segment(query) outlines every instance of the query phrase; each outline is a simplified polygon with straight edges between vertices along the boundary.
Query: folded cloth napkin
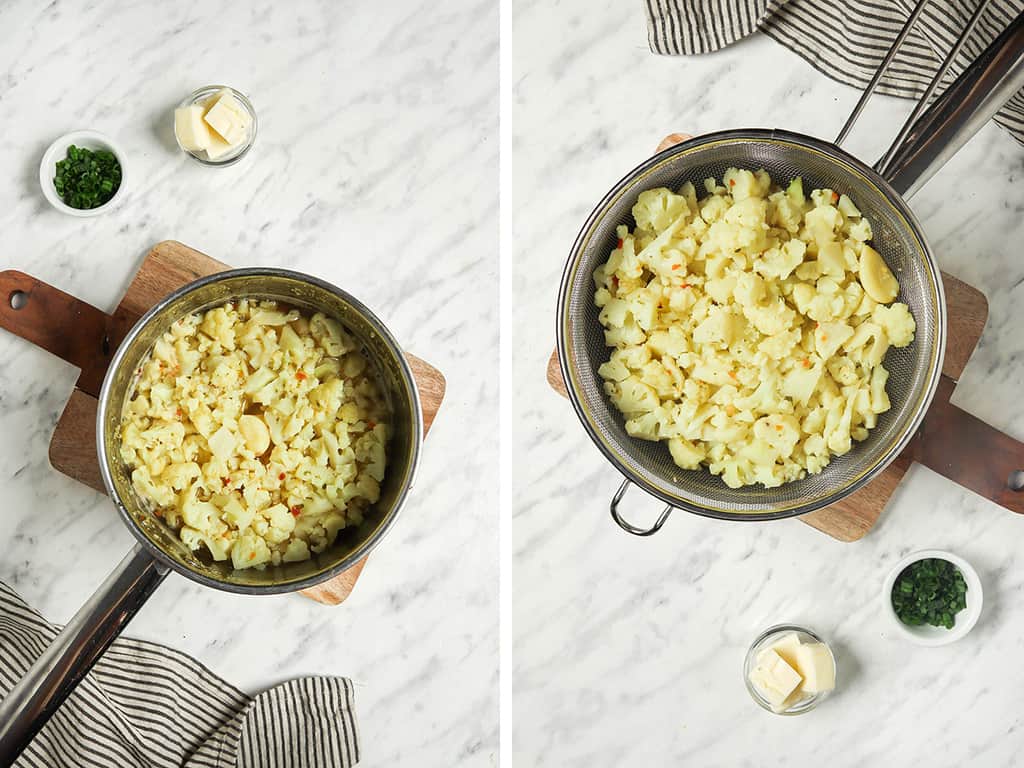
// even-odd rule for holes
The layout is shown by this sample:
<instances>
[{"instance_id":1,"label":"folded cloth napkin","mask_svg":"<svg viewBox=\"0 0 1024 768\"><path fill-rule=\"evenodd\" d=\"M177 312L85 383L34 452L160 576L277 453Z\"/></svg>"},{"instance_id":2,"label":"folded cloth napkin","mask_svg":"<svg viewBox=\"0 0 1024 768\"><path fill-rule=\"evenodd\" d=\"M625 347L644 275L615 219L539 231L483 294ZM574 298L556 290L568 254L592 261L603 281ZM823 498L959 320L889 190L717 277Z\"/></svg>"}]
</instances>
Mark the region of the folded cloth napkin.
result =
<instances>
[{"instance_id":1,"label":"folded cloth napkin","mask_svg":"<svg viewBox=\"0 0 1024 768\"><path fill-rule=\"evenodd\" d=\"M182 653L152 642L117 639L14 765L18 768L342 768L358 764L360 752L351 681L343 678L304 677L273 687L253 698L217 677L202 664ZM0 698L6 695L59 631L7 586L0 582Z\"/></svg>"},{"instance_id":2,"label":"folded cloth napkin","mask_svg":"<svg viewBox=\"0 0 1024 768\"><path fill-rule=\"evenodd\" d=\"M843 83L861 88L865 87L916 5L916 0L863 0L855 4L830 0L645 0L650 50L661 55L698 54L718 50L759 30L804 58L819 71ZM915 98L923 92L981 0L926 0L926 7L877 88L880 93ZM1024 0L992 0L947 76L946 83L951 82L1024 8ZM1024 90L1017 93L993 119L1024 144Z\"/></svg>"}]
</instances>

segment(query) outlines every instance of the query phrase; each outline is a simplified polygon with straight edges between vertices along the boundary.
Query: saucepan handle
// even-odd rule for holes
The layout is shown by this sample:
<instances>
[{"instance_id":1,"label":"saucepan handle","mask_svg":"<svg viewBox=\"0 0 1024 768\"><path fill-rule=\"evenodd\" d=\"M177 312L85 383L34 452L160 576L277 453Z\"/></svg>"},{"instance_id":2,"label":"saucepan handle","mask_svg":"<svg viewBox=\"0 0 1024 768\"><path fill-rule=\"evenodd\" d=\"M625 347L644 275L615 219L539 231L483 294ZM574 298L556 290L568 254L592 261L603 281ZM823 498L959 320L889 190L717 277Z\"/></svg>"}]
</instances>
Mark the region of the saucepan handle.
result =
<instances>
[{"instance_id":1,"label":"saucepan handle","mask_svg":"<svg viewBox=\"0 0 1024 768\"><path fill-rule=\"evenodd\" d=\"M675 508L670 505L666 505L653 525L647 528L636 526L625 520L621 515L618 508L620 502L628 489L632 484L630 480L626 479L622 483L612 499L610 506L610 511L613 519L624 531L637 536L649 536L659 531Z\"/></svg>"},{"instance_id":2,"label":"saucepan handle","mask_svg":"<svg viewBox=\"0 0 1024 768\"><path fill-rule=\"evenodd\" d=\"M0 765L12 765L17 758L140 608L168 573L168 568L158 562L140 545L136 545L28 670L21 680L0 703Z\"/></svg>"}]
</instances>

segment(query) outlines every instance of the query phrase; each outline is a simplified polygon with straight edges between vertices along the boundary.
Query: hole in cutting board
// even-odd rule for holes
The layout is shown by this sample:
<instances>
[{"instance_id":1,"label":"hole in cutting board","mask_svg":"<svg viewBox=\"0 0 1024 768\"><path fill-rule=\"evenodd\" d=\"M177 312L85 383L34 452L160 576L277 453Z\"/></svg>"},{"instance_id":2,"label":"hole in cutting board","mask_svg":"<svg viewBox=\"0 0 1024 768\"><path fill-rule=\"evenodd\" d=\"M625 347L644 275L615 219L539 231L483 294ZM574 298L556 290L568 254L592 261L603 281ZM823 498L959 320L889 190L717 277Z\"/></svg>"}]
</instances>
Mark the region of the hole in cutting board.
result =
<instances>
[{"instance_id":1,"label":"hole in cutting board","mask_svg":"<svg viewBox=\"0 0 1024 768\"><path fill-rule=\"evenodd\" d=\"M28 294L22 291L18 290L11 293L9 297L9 304L12 309L18 311L26 306L28 299Z\"/></svg>"},{"instance_id":2,"label":"hole in cutting board","mask_svg":"<svg viewBox=\"0 0 1024 768\"><path fill-rule=\"evenodd\" d=\"M1024 470L1016 470L1011 472L1006 483L1010 489L1014 491L1024 491Z\"/></svg>"}]
</instances>

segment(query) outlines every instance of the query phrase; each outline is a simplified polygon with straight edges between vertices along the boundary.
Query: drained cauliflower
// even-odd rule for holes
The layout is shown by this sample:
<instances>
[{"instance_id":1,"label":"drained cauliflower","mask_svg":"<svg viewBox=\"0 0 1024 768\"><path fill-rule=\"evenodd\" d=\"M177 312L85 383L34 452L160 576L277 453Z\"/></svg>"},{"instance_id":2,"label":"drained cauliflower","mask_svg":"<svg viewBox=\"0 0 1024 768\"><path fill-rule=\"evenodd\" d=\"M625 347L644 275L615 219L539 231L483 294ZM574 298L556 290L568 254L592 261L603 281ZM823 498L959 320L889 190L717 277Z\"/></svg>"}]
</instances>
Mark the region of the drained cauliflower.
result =
<instances>
[{"instance_id":1,"label":"drained cauliflower","mask_svg":"<svg viewBox=\"0 0 1024 768\"><path fill-rule=\"evenodd\" d=\"M771 488L822 470L833 457L850 451L853 441L863 440L890 405L885 389L888 373L883 363L888 348L912 344L916 327L907 305L896 301L900 285L882 257L870 246L871 226L847 196L819 188L806 197L799 177L784 190L774 187L767 172L729 168L721 183L707 178L703 199L689 182L676 192L663 188L642 191L633 210L636 227L618 226L618 246L594 273L595 299L611 355L599 368L607 395L625 418L625 429L633 437L666 442L674 462L683 469L706 467L732 488L758 483Z\"/></svg>"}]
</instances>

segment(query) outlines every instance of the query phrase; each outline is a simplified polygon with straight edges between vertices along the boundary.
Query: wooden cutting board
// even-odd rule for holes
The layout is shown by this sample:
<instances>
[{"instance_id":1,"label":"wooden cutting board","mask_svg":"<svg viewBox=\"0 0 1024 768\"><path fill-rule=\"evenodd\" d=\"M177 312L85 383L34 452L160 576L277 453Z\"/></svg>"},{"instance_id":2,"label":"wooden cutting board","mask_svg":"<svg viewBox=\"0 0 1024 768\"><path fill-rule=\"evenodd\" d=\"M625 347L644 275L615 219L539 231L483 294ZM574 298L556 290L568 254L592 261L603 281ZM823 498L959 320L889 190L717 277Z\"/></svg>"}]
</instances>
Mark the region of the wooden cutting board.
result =
<instances>
[{"instance_id":1,"label":"wooden cutting board","mask_svg":"<svg viewBox=\"0 0 1024 768\"><path fill-rule=\"evenodd\" d=\"M1014 512L1024 513L1024 492L1015 489L1012 477L1024 468L1024 444L995 429L950 403L954 388L981 336L988 314L987 300L980 291L950 275L943 273L948 319L948 332L942 376L933 402L918 433L904 452L871 483L846 499L823 509L801 516L800 520L841 541L850 542L863 538L875 524L910 465L916 461ZM568 397L556 350L548 361L547 376L550 385L563 396Z\"/></svg>"},{"instance_id":2,"label":"wooden cutting board","mask_svg":"<svg viewBox=\"0 0 1024 768\"><path fill-rule=\"evenodd\" d=\"M226 270L230 267L178 242L166 241L158 244L149 252L114 313L110 315L47 284L15 270L0 272L0 326L45 349L80 368L81 374L52 436L49 454L51 464L61 472L105 494L95 447L95 426L98 394L112 354L128 331L147 310L172 291L198 278ZM407 354L420 393L425 433L430 427L445 396L445 380L440 371L415 356ZM340 604L349 596L366 563L366 557L327 583L302 591L308 597L328 605Z\"/></svg>"}]
</instances>

